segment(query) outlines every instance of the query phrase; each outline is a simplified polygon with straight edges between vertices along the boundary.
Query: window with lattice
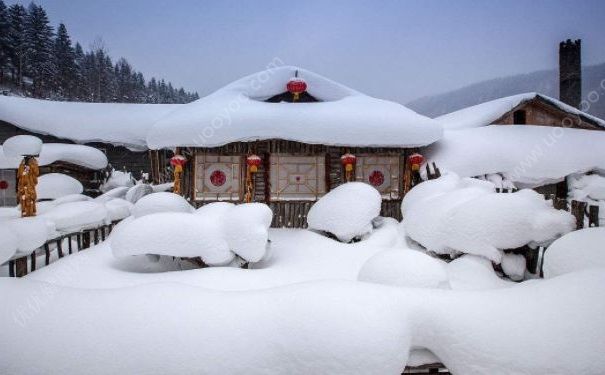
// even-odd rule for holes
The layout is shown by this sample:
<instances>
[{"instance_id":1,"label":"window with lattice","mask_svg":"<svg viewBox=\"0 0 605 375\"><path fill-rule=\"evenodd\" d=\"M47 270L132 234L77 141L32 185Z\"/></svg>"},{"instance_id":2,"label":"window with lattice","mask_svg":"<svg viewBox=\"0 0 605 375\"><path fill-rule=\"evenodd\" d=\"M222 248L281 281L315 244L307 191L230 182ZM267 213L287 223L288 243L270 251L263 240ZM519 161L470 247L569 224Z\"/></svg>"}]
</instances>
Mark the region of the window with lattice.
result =
<instances>
[{"instance_id":1,"label":"window with lattice","mask_svg":"<svg viewBox=\"0 0 605 375\"><path fill-rule=\"evenodd\" d=\"M270 157L270 168L271 200L275 201L292 200L315 200L326 193L325 166L325 156L300 156L285 154L272 154Z\"/></svg>"},{"instance_id":2,"label":"window with lattice","mask_svg":"<svg viewBox=\"0 0 605 375\"><path fill-rule=\"evenodd\" d=\"M242 156L231 156L212 154L207 154L203 152L197 152L195 160L195 200L228 200L237 201L241 200L243 187L242 186Z\"/></svg>"},{"instance_id":3,"label":"window with lattice","mask_svg":"<svg viewBox=\"0 0 605 375\"><path fill-rule=\"evenodd\" d=\"M357 155L356 164L356 180L364 182L374 186L380 193L383 199L396 199L400 198L400 185L402 169L401 161L399 156L384 156L362 155Z\"/></svg>"}]
</instances>

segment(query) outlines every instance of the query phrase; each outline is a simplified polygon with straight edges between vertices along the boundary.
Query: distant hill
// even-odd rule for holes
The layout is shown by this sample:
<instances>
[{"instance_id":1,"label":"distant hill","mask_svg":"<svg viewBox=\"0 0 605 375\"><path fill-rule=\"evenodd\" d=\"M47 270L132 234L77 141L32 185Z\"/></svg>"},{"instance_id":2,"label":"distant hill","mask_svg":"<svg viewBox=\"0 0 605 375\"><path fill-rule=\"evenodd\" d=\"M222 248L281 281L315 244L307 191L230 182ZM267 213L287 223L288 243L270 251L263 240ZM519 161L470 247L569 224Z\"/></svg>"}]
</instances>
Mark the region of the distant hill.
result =
<instances>
[{"instance_id":1,"label":"distant hill","mask_svg":"<svg viewBox=\"0 0 605 375\"><path fill-rule=\"evenodd\" d=\"M434 117L460 109L494 99L526 92L538 92L555 98L559 98L558 70L554 69L490 80L467 86L463 88L442 94L420 98L408 103L408 107L417 112L430 117ZM588 112L598 117L605 119L605 63L593 66L583 67L583 99L590 91L596 91L599 96L599 100L592 104Z\"/></svg>"}]
</instances>

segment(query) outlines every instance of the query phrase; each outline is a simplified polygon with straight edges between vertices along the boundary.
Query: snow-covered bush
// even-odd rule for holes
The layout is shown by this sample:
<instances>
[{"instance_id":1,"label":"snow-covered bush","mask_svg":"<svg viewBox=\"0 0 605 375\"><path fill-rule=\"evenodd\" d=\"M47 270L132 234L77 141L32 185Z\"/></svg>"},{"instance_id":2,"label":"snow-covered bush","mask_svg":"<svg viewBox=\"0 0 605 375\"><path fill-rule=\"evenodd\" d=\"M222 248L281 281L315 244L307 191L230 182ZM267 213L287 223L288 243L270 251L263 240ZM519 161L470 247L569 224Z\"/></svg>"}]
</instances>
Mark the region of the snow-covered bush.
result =
<instances>
[{"instance_id":1,"label":"snow-covered bush","mask_svg":"<svg viewBox=\"0 0 605 375\"><path fill-rule=\"evenodd\" d=\"M129 188L135 186L135 181L130 172L120 171L112 169L109 176L108 176L106 181L100 186L100 190L105 193L113 189L120 187L127 187Z\"/></svg>"},{"instance_id":2,"label":"snow-covered bush","mask_svg":"<svg viewBox=\"0 0 605 375\"><path fill-rule=\"evenodd\" d=\"M153 193L153 189L150 184L140 183L129 188L125 195L125 199L130 202L134 204L140 199L145 196Z\"/></svg>"},{"instance_id":3,"label":"snow-covered bush","mask_svg":"<svg viewBox=\"0 0 605 375\"><path fill-rule=\"evenodd\" d=\"M523 280L527 268L526 260L524 256L520 254L508 253L504 253L502 256L501 266L503 271L510 279L515 281L519 281Z\"/></svg>"},{"instance_id":4,"label":"snow-covered bush","mask_svg":"<svg viewBox=\"0 0 605 375\"><path fill-rule=\"evenodd\" d=\"M118 198L114 198L109 200L104 203L105 207L107 210L109 218L112 222L114 221L121 220L131 215L133 208L133 204L129 202L124 199Z\"/></svg>"},{"instance_id":5,"label":"snow-covered bush","mask_svg":"<svg viewBox=\"0 0 605 375\"><path fill-rule=\"evenodd\" d=\"M593 227L572 232L553 242L547 249L544 256L544 261L543 270L545 278L549 278L572 272L578 271L589 268L600 267L605 268L605 228L599 227Z\"/></svg>"},{"instance_id":6,"label":"snow-covered bush","mask_svg":"<svg viewBox=\"0 0 605 375\"><path fill-rule=\"evenodd\" d=\"M247 262L256 262L266 257L268 246L268 231L272 218L272 211L265 204L255 203L236 205L216 203L193 213L190 206L185 212L171 212L147 213L120 224L113 232L111 238L111 247L116 257L148 254L184 257L199 257L208 265L226 265L233 261L236 254Z\"/></svg>"},{"instance_id":7,"label":"snow-covered bush","mask_svg":"<svg viewBox=\"0 0 605 375\"><path fill-rule=\"evenodd\" d=\"M3 152L5 156L10 157L20 157L30 155L39 155L41 151L42 147L42 141L37 137L30 135L19 135L8 138L3 144Z\"/></svg>"},{"instance_id":8,"label":"snow-covered bush","mask_svg":"<svg viewBox=\"0 0 605 375\"><path fill-rule=\"evenodd\" d=\"M307 218L309 228L330 233L337 237L340 241L348 242L355 238L369 233L372 229L372 220L380 215L381 205L381 197L378 191L373 187L367 184L359 182L350 182L339 186L328 193L317 201L310 209Z\"/></svg>"},{"instance_id":9,"label":"snow-covered bush","mask_svg":"<svg viewBox=\"0 0 605 375\"><path fill-rule=\"evenodd\" d=\"M157 193L151 193L140 198L134 205L132 213L136 218L155 213L166 212L175 212L190 213L193 211L193 207L180 195L168 192L161 192Z\"/></svg>"},{"instance_id":10,"label":"snow-covered bush","mask_svg":"<svg viewBox=\"0 0 605 375\"><path fill-rule=\"evenodd\" d=\"M575 200L585 202L589 205L599 206L599 225L601 226L605 225L605 177L600 174L594 173L592 174L576 174L567 177L568 189L568 196L569 200Z\"/></svg>"},{"instance_id":11,"label":"snow-covered bush","mask_svg":"<svg viewBox=\"0 0 605 375\"><path fill-rule=\"evenodd\" d=\"M446 269L446 263L419 251L405 249L389 249L381 252L368 259L359 272L358 280L368 282L405 287L434 288L447 287L448 276Z\"/></svg>"},{"instance_id":12,"label":"snow-covered bush","mask_svg":"<svg viewBox=\"0 0 605 375\"><path fill-rule=\"evenodd\" d=\"M504 194L495 193L492 184L483 181L463 179L451 174L445 177L445 183L440 183L439 179L419 184L418 190L425 184L435 185L423 189L427 194L412 195L406 196L402 205L404 212L404 223L406 234L429 250L437 253L454 255L460 253L481 255L499 264L502 257L499 249L517 248L529 244L546 244L573 229L575 224L573 216L567 212L553 209L551 202L532 190L522 190L516 193ZM409 202L414 200L415 195L419 202ZM486 183L492 186L491 188L485 187Z\"/></svg>"},{"instance_id":13,"label":"snow-covered bush","mask_svg":"<svg viewBox=\"0 0 605 375\"><path fill-rule=\"evenodd\" d=\"M79 181L72 177L61 173L48 173L50 174L41 175L38 179L38 183L36 187L37 199L57 199L69 195L80 194L84 191L83 186Z\"/></svg>"},{"instance_id":14,"label":"snow-covered bush","mask_svg":"<svg viewBox=\"0 0 605 375\"><path fill-rule=\"evenodd\" d=\"M450 288L456 290L480 290L495 289L509 286L517 284L507 281L499 277L495 271L491 261L483 257L472 255L464 255L448 263L447 268Z\"/></svg>"}]
</instances>

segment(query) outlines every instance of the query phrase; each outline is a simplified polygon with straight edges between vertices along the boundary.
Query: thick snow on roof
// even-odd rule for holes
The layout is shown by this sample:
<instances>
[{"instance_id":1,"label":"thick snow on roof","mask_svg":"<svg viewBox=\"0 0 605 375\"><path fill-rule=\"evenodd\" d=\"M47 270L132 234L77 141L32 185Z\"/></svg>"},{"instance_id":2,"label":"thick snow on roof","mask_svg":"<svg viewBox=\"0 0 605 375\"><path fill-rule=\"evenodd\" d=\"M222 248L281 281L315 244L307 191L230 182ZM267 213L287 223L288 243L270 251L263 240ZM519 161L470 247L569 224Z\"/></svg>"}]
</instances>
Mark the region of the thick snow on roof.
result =
<instances>
[{"instance_id":1,"label":"thick snow on roof","mask_svg":"<svg viewBox=\"0 0 605 375\"><path fill-rule=\"evenodd\" d=\"M135 149L146 149L145 139L148 132L155 121L182 105L178 104L138 104L63 102L5 96L0 96L0 120L4 121L23 129L41 134L54 136L71 140L79 143L92 142L96 141L126 146Z\"/></svg>"},{"instance_id":2,"label":"thick snow on roof","mask_svg":"<svg viewBox=\"0 0 605 375\"><path fill-rule=\"evenodd\" d=\"M42 144L42 149L38 158L38 162L40 166L48 165L58 161L62 161L92 169L102 169L106 167L108 163L106 155L101 151L93 147L81 145L54 143ZM3 151L3 146L0 144L0 169L17 169L22 159L19 157L7 157Z\"/></svg>"},{"instance_id":3,"label":"thick snow on roof","mask_svg":"<svg viewBox=\"0 0 605 375\"><path fill-rule=\"evenodd\" d=\"M503 173L510 180L531 187L561 181L564 177L574 173L594 170L601 171L605 170L605 132L590 130L525 125L515 126L504 126L495 125L485 127L445 132L443 139L428 148L426 152L427 160L436 163L440 169L454 172L463 177L478 176L493 173Z\"/></svg>"},{"instance_id":4,"label":"thick snow on roof","mask_svg":"<svg viewBox=\"0 0 605 375\"><path fill-rule=\"evenodd\" d=\"M186 105L158 121L153 127L147 139L148 144L151 149L177 146L212 147L238 141L248 141L273 138L298 141L306 143L354 146L380 146L391 147L406 146L410 147L430 144L442 136L441 127L435 121L414 112L399 104L370 97L309 71L289 66L264 71L248 76L230 84L212 94L197 101ZM307 83L307 92L321 102L310 103L269 103L264 100L286 91L287 83L296 73Z\"/></svg>"},{"instance_id":5,"label":"thick snow on roof","mask_svg":"<svg viewBox=\"0 0 605 375\"><path fill-rule=\"evenodd\" d=\"M512 109L525 102L538 98L543 100L571 114L585 117L588 121L592 121L600 126L605 127L605 121L589 114L581 111L558 100L541 94L530 92L501 98L469 107L437 117L435 120L441 123L444 129L449 130L453 130L478 127L490 125Z\"/></svg>"}]
</instances>

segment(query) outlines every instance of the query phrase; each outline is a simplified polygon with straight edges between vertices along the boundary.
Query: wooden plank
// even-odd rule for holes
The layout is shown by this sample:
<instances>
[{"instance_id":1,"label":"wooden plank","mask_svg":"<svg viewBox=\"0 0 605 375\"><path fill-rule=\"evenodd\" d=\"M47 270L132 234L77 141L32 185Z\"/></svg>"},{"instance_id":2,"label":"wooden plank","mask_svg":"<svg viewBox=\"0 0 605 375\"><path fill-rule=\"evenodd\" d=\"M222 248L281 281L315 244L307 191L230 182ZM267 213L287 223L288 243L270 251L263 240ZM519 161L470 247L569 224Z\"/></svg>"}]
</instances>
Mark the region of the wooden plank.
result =
<instances>
[{"instance_id":1,"label":"wooden plank","mask_svg":"<svg viewBox=\"0 0 605 375\"><path fill-rule=\"evenodd\" d=\"M57 247L58 257L61 258L64 256L62 248L62 238L61 238L57 240Z\"/></svg>"},{"instance_id":2,"label":"wooden plank","mask_svg":"<svg viewBox=\"0 0 605 375\"><path fill-rule=\"evenodd\" d=\"M50 261L50 251L49 244L47 243L45 243L43 247L44 247L45 255L45 265L49 265Z\"/></svg>"},{"instance_id":3,"label":"wooden plank","mask_svg":"<svg viewBox=\"0 0 605 375\"><path fill-rule=\"evenodd\" d=\"M15 259L15 271L16 277L21 277L27 275L28 271L27 266L28 262L27 261L27 256Z\"/></svg>"},{"instance_id":4,"label":"wooden plank","mask_svg":"<svg viewBox=\"0 0 605 375\"><path fill-rule=\"evenodd\" d=\"M599 222L599 206L594 205L590 205L592 206L589 206L589 212L588 216L589 220L589 227L598 227L600 223Z\"/></svg>"}]
</instances>

